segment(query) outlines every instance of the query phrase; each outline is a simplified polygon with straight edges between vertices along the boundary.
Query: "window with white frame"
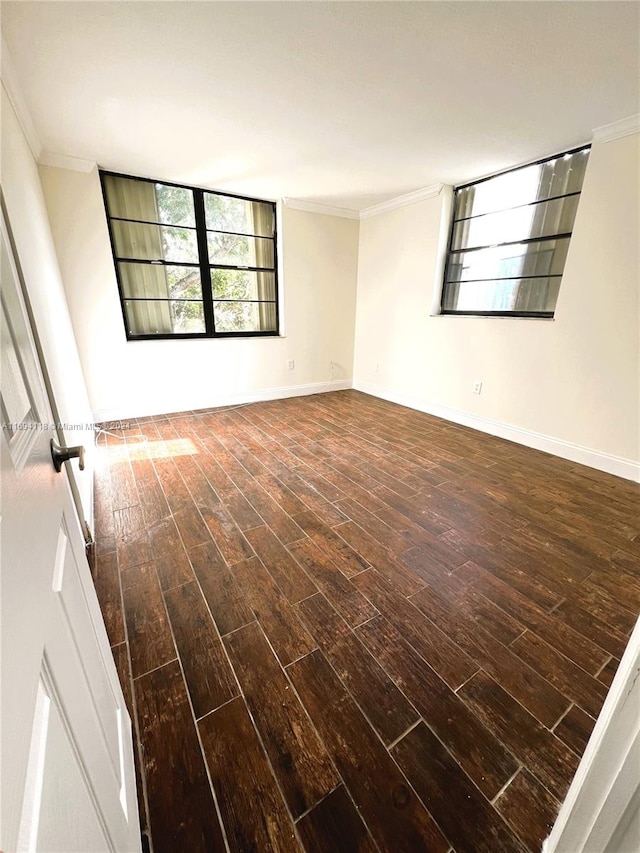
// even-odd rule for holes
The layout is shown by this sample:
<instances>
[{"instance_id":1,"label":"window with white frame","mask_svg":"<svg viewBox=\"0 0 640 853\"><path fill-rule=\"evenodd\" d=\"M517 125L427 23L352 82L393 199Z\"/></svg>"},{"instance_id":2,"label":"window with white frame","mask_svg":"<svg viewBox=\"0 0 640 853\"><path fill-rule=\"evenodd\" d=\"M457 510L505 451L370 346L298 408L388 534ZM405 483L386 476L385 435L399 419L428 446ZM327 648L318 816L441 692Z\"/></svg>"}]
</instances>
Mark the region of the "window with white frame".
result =
<instances>
[{"instance_id":1,"label":"window with white frame","mask_svg":"<svg viewBox=\"0 0 640 853\"><path fill-rule=\"evenodd\" d=\"M127 338L131 340L173 338L255 336L276 336L279 330L275 203L206 190L101 171L100 175Z\"/></svg>"},{"instance_id":2,"label":"window with white frame","mask_svg":"<svg viewBox=\"0 0 640 853\"><path fill-rule=\"evenodd\" d=\"M554 314L586 168L590 148L587 146L455 188L452 223L442 293L441 314L552 318Z\"/></svg>"}]
</instances>

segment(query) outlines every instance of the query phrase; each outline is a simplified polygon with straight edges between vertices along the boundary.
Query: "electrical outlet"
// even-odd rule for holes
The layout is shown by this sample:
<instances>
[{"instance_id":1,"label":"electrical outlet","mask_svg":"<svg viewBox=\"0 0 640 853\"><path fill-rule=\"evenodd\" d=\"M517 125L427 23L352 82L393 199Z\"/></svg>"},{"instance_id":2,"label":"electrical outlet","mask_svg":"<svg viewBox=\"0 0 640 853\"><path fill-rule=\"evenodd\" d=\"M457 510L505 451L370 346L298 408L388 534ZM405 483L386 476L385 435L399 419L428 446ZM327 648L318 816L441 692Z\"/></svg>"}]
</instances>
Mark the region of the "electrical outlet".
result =
<instances>
[{"instance_id":1,"label":"electrical outlet","mask_svg":"<svg viewBox=\"0 0 640 853\"><path fill-rule=\"evenodd\" d=\"M379 373L380 365L379 363L376 363L375 368L375 373L377 374Z\"/></svg>"},{"instance_id":2,"label":"electrical outlet","mask_svg":"<svg viewBox=\"0 0 640 853\"><path fill-rule=\"evenodd\" d=\"M473 385L473 393L479 395L481 394L482 388L482 381L475 381Z\"/></svg>"},{"instance_id":3,"label":"electrical outlet","mask_svg":"<svg viewBox=\"0 0 640 853\"><path fill-rule=\"evenodd\" d=\"M288 368L289 370L293 370L295 367L295 363L293 359L289 360L288 361Z\"/></svg>"}]
</instances>

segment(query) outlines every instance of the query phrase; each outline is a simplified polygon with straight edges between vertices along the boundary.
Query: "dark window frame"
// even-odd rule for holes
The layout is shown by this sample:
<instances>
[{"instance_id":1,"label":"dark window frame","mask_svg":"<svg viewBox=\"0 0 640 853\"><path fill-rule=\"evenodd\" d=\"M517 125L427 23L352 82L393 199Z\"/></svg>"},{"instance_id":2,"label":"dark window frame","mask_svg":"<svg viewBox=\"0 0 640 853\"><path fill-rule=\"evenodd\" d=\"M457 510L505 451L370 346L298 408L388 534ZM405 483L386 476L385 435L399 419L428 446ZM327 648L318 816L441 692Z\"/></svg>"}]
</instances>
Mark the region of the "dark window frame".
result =
<instances>
[{"instance_id":1,"label":"dark window frame","mask_svg":"<svg viewBox=\"0 0 640 853\"><path fill-rule=\"evenodd\" d=\"M448 279L452 256L465 252L482 250L496 246L535 243L569 238L569 244L573 231L538 237L529 237L519 240L474 247L455 249L453 246L456 224L476 217L472 216L456 218L458 194L465 189L481 184L507 174L519 171L536 165L540 165L585 151L591 152L591 144L586 144L568 150L491 174L479 179L454 186L453 193L449 233L439 305L439 314L449 316L465 316L511 318L553 319L555 315L555 305L553 311L528 311L506 310L487 311L477 310L458 310L445 307L448 285L457 283ZM537 199L531 202L515 205L507 210L544 203L555 200L581 195L582 188L577 192L573 191L543 199ZM563 271L559 275L537 276L506 276L500 280L530 279L538 277L543 278L562 278L564 271L564 264Z\"/></svg>"},{"instance_id":2,"label":"dark window frame","mask_svg":"<svg viewBox=\"0 0 640 853\"><path fill-rule=\"evenodd\" d=\"M273 201L163 180L136 176L99 168L99 174L113 261L126 337L127 341L232 338L280 337L280 320L278 262L277 204ZM162 223L128 219L110 215L105 182L106 177L120 178L188 190L193 193L195 226L174 226L195 231L199 262L165 261L118 257L114 234L111 225L112 221L133 222L152 225L158 225ZM119 268L119 263L129 263L167 266L192 267L199 270L202 290L202 300L182 300L187 301L202 302L205 326L205 332L178 332L150 334L135 334L130 332L125 303L133 299L124 295ZM214 298L210 272L214 269L272 272L274 277L275 330L241 331L216 331L213 303L220 301L261 302L265 300L227 300ZM207 228L204 198L206 194L219 196L268 205L273 209L273 238ZM206 233L217 233L221 233L265 239L273 242L273 268L210 263ZM158 301L172 301L163 299Z\"/></svg>"}]
</instances>

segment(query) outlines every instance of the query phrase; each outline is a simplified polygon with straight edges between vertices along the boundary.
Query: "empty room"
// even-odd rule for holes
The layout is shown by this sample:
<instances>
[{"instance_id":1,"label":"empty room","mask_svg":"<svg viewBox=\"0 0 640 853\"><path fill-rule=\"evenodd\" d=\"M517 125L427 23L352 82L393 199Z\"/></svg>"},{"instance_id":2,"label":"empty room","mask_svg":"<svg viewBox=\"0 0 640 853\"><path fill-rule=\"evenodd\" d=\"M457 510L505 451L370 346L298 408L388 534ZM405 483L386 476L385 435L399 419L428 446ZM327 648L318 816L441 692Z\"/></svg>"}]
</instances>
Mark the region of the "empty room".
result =
<instances>
[{"instance_id":1,"label":"empty room","mask_svg":"<svg viewBox=\"0 0 640 853\"><path fill-rule=\"evenodd\" d=\"M572 2L273 2L3 1L1 5L2 403L0 851L51 853L635 853L640 849L640 344L640 2Z\"/></svg>"}]
</instances>

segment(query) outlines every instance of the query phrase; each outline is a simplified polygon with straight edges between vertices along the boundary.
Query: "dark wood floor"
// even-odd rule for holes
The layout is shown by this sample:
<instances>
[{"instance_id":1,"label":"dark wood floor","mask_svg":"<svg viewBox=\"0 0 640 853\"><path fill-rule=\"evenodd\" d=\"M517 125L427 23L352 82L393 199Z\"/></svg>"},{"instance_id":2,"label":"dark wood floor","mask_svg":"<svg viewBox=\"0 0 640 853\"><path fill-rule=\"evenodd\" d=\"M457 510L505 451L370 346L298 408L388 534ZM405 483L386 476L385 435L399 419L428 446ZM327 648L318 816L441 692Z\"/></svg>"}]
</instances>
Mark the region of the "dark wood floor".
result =
<instances>
[{"instance_id":1,"label":"dark wood floor","mask_svg":"<svg viewBox=\"0 0 640 853\"><path fill-rule=\"evenodd\" d=\"M140 420L99 440L102 463L96 482L96 587L137 737L141 820L156 853L215 851L434 851L538 851L559 809L607 692L640 606L640 488L632 483L352 391Z\"/></svg>"}]
</instances>

